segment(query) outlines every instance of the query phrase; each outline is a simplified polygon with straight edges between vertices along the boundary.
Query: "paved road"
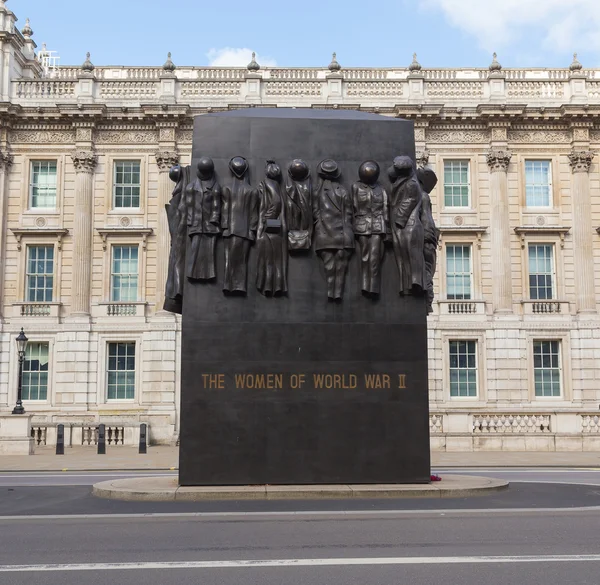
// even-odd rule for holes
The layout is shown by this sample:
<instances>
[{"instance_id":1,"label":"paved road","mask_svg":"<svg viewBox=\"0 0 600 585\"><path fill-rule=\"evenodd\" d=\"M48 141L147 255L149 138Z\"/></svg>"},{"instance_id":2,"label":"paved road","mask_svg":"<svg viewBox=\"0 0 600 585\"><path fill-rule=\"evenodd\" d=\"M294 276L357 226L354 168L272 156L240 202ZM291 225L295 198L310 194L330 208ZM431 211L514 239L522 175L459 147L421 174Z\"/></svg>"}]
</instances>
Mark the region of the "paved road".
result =
<instances>
[{"instance_id":1,"label":"paved road","mask_svg":"<svg viewBox=\"0 0 600 585\"><path fill-rule=\"evenodd\" d=\"M64 518L0 520L0 582L4 585L102 584L106 583L160 585L168 582L221 584L245 583L337 584L432 583L519 583L552 585L598 583L600 559L597 531L600 524L600 511L547 511L482 513L465 511L423 512L310 514L232 515L118 518L109 516L75 519Z\"/></svg>"},{"instance_id":2,"label":"paved road","mask_svg":"<svg viewBox=\"0 0 600 585\"><path fill-rule=\"evenodd\" d=\"M95 482L126 475L171 475L160 473L0 473L0 584L8 585L104 585L108 582L124 585L162 585L173 582L183 585L278 584L381 585L401 583L451 585L526 583L530 585L598 585L600 578L600 546L597 535L600 524L600 469L459 469L437 470L440 474L455 473L507 477L512 484L509 490L488 496L442 500L423 499L339 501L152 502L119 502L92 498L89 486Z\"/></svg>"}]
</instances>

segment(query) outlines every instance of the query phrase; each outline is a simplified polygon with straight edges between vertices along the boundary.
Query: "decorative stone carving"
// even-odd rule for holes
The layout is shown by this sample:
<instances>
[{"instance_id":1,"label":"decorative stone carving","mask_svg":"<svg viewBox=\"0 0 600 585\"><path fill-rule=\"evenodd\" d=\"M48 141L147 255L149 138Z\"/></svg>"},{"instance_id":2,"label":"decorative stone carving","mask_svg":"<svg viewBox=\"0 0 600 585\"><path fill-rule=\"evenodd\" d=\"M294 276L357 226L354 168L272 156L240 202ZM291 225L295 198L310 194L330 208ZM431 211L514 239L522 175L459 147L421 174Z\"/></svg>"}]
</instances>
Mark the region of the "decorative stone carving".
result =
<instances>
[{"instance_id":1,"label":"decorative stone carving","mask_svg":"<svg viewBox=\"0 0 600 585\"><path fill-rule=\"evenodd\" d=\"M427 81L427 95L431 97L464 98L483 97L484 92L483 87L483 83L479 82L467 82L461 81L441 82Z\"/></svg>"},{"instance_id":2,"label":"decorative stone carving","mask_svg":"<svg viewBox=\"0 0 600 585\"><path fill-rule=\"evenodd\" d=\"M9 170L13 163L14 159L14 157L10 154L0 152L0 170Z\"/></svg>"},{"instance_id":3,"label":"decorative stone carving","mask_svg":"<svg viewBox=\"0 0 600 585\"><path fill-rule=\"evenodd\" d=\"M589 129L587 128L574 128L573 131L573 140L578 141L583 141L587 142L589 139Z\"/></svg>"},{"instance_id":4,"label":"decorative stone carving","mask_svg":"<svg viewBox=\"0 0 600 585\"><path fill-rule=\"evenodd\" d=\"M491 137L492 141L496 141L503 142L507 141L507 128L503 127L493 127L491 130Z\"/></svg>"},{"instance_id":5,"label":"decorative stone carving","mask_svg":"<svg viewBox=\"0 0 600 585\"><path fill-rule=\"evenodd\" d=\"M90 127L77 127L75 131L76 135L76 141L81 142L91 142L93 137L93 129Z\"/></svg>"},{"instance_id":6,"label":"decorative stone carving","mask_svg":"<svg viewBox=\"0 0 600 585\"><path fill-rule=\"evenodd\" d=\"M384 245L389 219L388 194L378 181L380 173L380 166L374 161L366 161L360 167L358 172L360 181L352 184L352 197L354 220L354 231L358 246L360 257L361 287L364 295L374 297L379 296L381 285L381 275L380 271L384 253Z\"/></svg>"},{"instance_id":7,"label":"decorative stone carving","mask_svg":"<svg viewBox=\"0 0 600 585\"><path fill-rule=\"evenodd\" d=\"M81 173L85 173L92 174L94 171L98 161L98 158L93 151L85 151L81 150L77 151L71 155L76 172Z\"/></svg>"},{"instance_id":8,"label":"decorative stone carving","mask_svg":"<svg viewBox=\"0 0 600 585\"><path fill-rule=\"evenodd\" d=\"M226 293L244 295L247 291L248 258L251 244L255 241L258 227L258 192L250 186L248 175L249 165L245 158L237 156L231 159L229 166L233 176L231 184L223 187L223 204L221 218L221 227L223 232L225 255L225 272L223 289Z\"/></svg>"},{"instance_id":9,"label":"decorative stone carving","mask_svg":"<svg viewBox=\"0 0 600 585\"><path fill-rule=\"evenodd\" d=\"M423 191L418 180L415 166L411 158L407 156L399 156L394 159L393 165L388 172L392 187L390 203L390 222L395 256L400 278L400 294L422 293L426 289L425 276L424 249L424 231L421 219L421 209L423 197Z\"/></svg>"},{"instance_id":10,"label":"decorative stone carving","mask_svg":"<svg viewBox=\"0 0 600 585\"><path fill-rule=\"evenodd\" d=\"M47 223L47 222L46 218L42 217L38 217L35 221L35 225L40 228L42 228L46 227Z\"/></svg>"},{"instance_id":11,"label":"decorative stone carving","mask_svg":"<svg viewBox=\"0 0 600 585\"><path fill-rule=\"evenodd\" d=\"M588 151L582 150L584 151L573 151L570 153L568 155L571 167L573 173L582 172L589 172L595 153Z\"/></svg>"},{"instance_id":12,"label":"decorative stone carving","mask_svg":"<svg viewBox=\"0 0 600 585\"><path fill-rule=\"evenodd\" d=\"M567 143L571 141L570 131L566 130L508 130L508 141L514 143Z\"/></svg>"},{"instance_id":13,"label":"decorative stone carving","mask_svg":"<svg viewBox=\"0 0 600 585\"><path fill-rule=\"evenodd\" d=\"M522 98L560 99L564 97L564 84L560 82L553 82L549 81L545 82L521 80L517 82L507 82L506 92L509 97Z\"/></svg>"},{"instance_id":14,"label":"decorative stone carving","mask_svg":"<svg viewBox=\"0 0 600 585\"><path fill-rule=\"evenodd\" d=\"M508 151L500 150L491 150L486 153L487 164L490 168L490 172L495 172L502 171L506 172L513 154Z\"/></svg>"},{"instance_id":15,"label":"decorative stone carving","mask_svg":"<svg viewBox=\"0 0 600 585\"><path fill-rule=\"evenodd\" d=\"M75 133L72 131L37 131L20 130L11 132L10 141L14 144L20 143L45 144L59 143L60 144L71 144L75 142Z\"/></svg>"},{"instance_id":16,"label":"decorative stone carving","mask_svg":"<svg viewBox=\"0 0 600 585\"><path fill-rule=\"evenodd\" d=\"M278 296L287 293L288 244L287 235L287 229L281 185L282 176L280 167L275 161L269 160L266 165L265 173L267 177L258 185L259 201L259 219L256 242L257 250L257 278L256 283L257 289L265 296Z\"/></svg>"},{"instance_id":17,"label":"decorative stone carving","mask_svg":"<svg viewBox=\"0 0 600 585\"><path fill-rule=\"evenodd\" d=\"M453 222L455 226L460 227L463 225L464 225L464 217L459 215L453 218Z\"/></svg>"},{"instance_id":18,"label":"decorative stone carving","mask_svg":"<svg viewBox=\"0 0 600 585\"><path fill-rule=\"evenodd\" d=\"M125 217L121 217L119 223L123 228L127 228L131 226L131 218L124 216Z\"/></svg>"},{"instance_id":19,"label":"decorative stone carving","mask_svg":"<svg viewBox=\"0 0 600 585\"><path fill-rule=\"evenodd\" d=\"M328 298L333 301L340 302L343 296L346 275L350 257L355 247L354 234L352 230L352 219L353 213L351 197L347 190L340 184L341 171L336 161L327 158L319 164L318 173L321 181L313 197L313 210L315 250L323 263L327 284Z\"/></svg>"},{"instance_id":20,"label":"decorative stone carving","mask_svg":"<svg viewBox=\"0 0 600 585\"><path fill-rule=\"evenodd\" d=\"M216 81L212 82L208 81L190 81L190 82L181 82L181 98L191 97L202 98L217 96L236 96L240 94L241 88L241 82L222 82Z\"/></svg>"},{"instance_id":21,"label":"decorative stone carving","mask_svg":"<svg viewBox=\"0 0 600 585\"><path fill-rule=\"evenodd\" d=\"M417 152L416 155L416 162L418 167L421 168L427 166L429 162L430 153L426 148L425 150Z\"/></svg>"},{"instance_id":22,"label":"decorative stone carving","mask_svg":"<svg viewBox=\"0 0 600 585\"><path fill-rule=\"evenodd\" d=\"M175 152L169 151L156 152L155 156L160 172L168 172L173 167L179 164L179 154Z\"/></svg>"},{"instance_id":23,"label":"decorative stone carving","mask_svg":"<svg viewBox=\"0 0 600 585\"><path fill-rule=\"evenodd\" d=\"M163 127L159 129L159 141L175 141L176 137L176 127Z\"/></svg>"},{"instance_id":24,"label":"decorative stone carving","mask_svg":"<svg viewBox=\"0 0 600 585\"><path fill-rule=\"evenodd\" d=\"M427 133L427 141L431 143L454 143L458 144L465 143L484 143L489 142L489 134L487 131L465 130L429 130Z\"/></svg>"},{"instance_id":25,"label":"decorative stone carving","mask_svg":"<svg viewBox=\"0 0 600 585\"><path fill-rule=\"evenodd\" d=\"M191 143L193 138L193 134L192 130L180 130L176 132L176 141L178 144L183 143Z\"/></svg>"},{"instance_id":26,"label":"decorative stone carving","mask_svg":"<svg viewBox=\"0 0 600 585\"><path fill-rule=\"evenodd\" d=\"M119 130L117 131L100 131L96 133L95 143L100 144L154 144L158 142L158 133L153 130L125 131Z\"/></svg>"},{"instance_id":27,"label":"decorative stone carving","mask_svg":"<svg viewBox=\"0 0 600 585\"><path fill-rule=\"evenodd\" d=\"M221 187L216 180L213 160L207 157L202 157L199 161L197 167L197 178L186 187L185 194L188 204L188 235L191 240L187 259L186 274L190 280L208 281L216 278L215 255L215 248L216 238L220 234L222 199Z\"/></svg>"}]
</instances>

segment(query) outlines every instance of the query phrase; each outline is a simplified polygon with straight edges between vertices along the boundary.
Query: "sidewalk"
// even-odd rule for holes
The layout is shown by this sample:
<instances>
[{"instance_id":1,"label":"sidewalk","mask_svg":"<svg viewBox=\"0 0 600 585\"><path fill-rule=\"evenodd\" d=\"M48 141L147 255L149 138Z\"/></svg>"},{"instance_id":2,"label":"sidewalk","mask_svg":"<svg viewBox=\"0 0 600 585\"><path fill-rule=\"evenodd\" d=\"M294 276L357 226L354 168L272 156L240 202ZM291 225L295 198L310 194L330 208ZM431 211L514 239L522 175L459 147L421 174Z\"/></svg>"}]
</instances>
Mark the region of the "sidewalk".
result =
<instances>
[{"instance_id":1,"label":"sidewalk","mask_svg":"<svg viewBox=\"0 0 600 585\"><path fill-rule=\"evenodd\" d=\"M149 448L147 455L139 455L136 448L124 447L107 447L107 455L97 455L94 447L82 447L66 448L64 457L55 455L53 449L38 447L34 456L0 456L0 472L23 471L97 471L116 470L121 471L148 470L175 471L178 466L178 447L158 446ZM600 452L476 452L460 453L432 452L432 464L433 468L456 467L589 467L600 468Z\"/></svg>"}]
</instances>

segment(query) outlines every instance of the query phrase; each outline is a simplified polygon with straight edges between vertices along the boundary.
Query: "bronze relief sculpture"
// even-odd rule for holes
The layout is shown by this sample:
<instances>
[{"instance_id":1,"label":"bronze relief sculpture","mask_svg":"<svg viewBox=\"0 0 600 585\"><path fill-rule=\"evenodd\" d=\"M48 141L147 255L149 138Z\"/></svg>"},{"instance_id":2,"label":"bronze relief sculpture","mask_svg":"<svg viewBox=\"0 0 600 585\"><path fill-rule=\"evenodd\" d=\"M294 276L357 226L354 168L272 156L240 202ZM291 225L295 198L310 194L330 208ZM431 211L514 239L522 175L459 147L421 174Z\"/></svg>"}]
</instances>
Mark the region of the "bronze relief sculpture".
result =
<instances>
[{"instance_id":1,"label":"bronze relief sculpture","mask_svg":"<svg viewBox=\"0 0 600 585\"><path fill-rule=\"evenodd\" d=\"M283 196L281 186L281 170L278 164L271 160L266 163L265 178L258 186L259 202L259 216L256 242L257 254L257 275L256 286L261 293L268 296L287 294L287 274L288 248L287 231Z\"/></svg>"},{"instance_id":2,"label":"bronze relief sculpture","mask_svg":"<svg viewBox=\"0 0 600 585\"><path fill-rule=\"evenodd\" d=\"M424 232L424 255L426 279L426 292L428 313L433 312L434 289L433 282L436 269L437 259L437 247L439 242L440 230L436 227L433 215L430 194L438 181L436 174L430 167L419 168L417 172L419 181L423 190L423 198L420 217Z\"/></svg>"},{"instance_id":3,"label":"bronze relief sculpture","mask_svg":"<svg viewBox=\"0 0 600 585\"><path fill-rule=\"evenodd\" d=\"M258 225L258 194L250 185L248 178L249 165L245 158L238 156L231 159L229 166L232 176L231 184L222 188L222 202L221 225L224 242L225 269L223 289L226 293L245 294L247 289L248 258L251 244L255 241Z\"/></svg>"},{"instance_id":4,"label":"bronze relief sculpture","mask_svg":"<svg viewBox=\"0 0 600 585\"><path fill-rule=\"evenodd\" d=\"M367 296L375 297L380 294L381 278L381 264L383 260L384 246L388 222L388 196L386 191L378 181L380 173L380 166L374 161L366 161L359 168L359 181L352 185L352 199L354 219L353 226L360 256L360 271L362 292Z\"/></svg>"},{"instance_id":5,"label":"bronze relief sculpture","mask_svg":"<svg viewBox=\"0 0 600 585\"><path fill-rule=\"evenodd\" d=\"M340 183L341 172L337 163L329 158L320 163L318 170L320 182L313 198L313 210L315 250L323 262L327 284L328 296L330 300L341 301L343 296L346 274L350 258L355 246L354 235L352 225L353 213L351 197L348 192Z\"/></svg>"},{"instance_id":6,"label":"bronze relief sculpture","mask_svg":"<svg viewBox=\"0 0 600 585\"><path fill-rule=\"evenodd\" d=\"M213 160L207 157L202 157L199 161L197 167L197 178L186 187L186 194L188 209L188 235L191 239L189 253L187 260L187 277L192 280L211 280L216 278L215 259L215 246L216 238L220 234L221 212L221 189L215 177Z\"/></svg>"},{"instance_id":7,"label":"bronze relief sculpture","mask_svg":"<svg viewBox=\"0 0 600 585\"><path fill-rule=\"evenodd\" d=\"M309 250L311 246L313 222L312 217L312 183L309 167L306 162L300 159L294 159L288 167L288 178L286 184L286 218L288 233L288 246L290 251Z\"/></svg>"},{"instance_id":8,"label":"bronze relief sculpture","mask_svg":"<svg viewBox=\"0 0 600 585\"><path fill-rule=\"evenodd\" d=\"M188 210L185 194L185 187L190 183L190 167L182 167L178 165L171 168L169 177L175 184L171 200L165 206L171 240L165 295L164 310L174 313L182 314L183 291L185 274L185 259L186 255Z\"/></svg>"},{"instance_id":9,"label":"bronze relief sculpture","mask_svg":"<svg viewBox=\"0 0 600 585\"><path fill-rule=\"evenodd\" d=\"M421 211L423 192L418 180L414 161L409 156L399 156L394 159L393 164L389 171L389 176L392 186L390 205L390 220L394 251L400 278L400 294L421 294L425 289L424 232L421 220Z\"/></svg>"}]
</instances>

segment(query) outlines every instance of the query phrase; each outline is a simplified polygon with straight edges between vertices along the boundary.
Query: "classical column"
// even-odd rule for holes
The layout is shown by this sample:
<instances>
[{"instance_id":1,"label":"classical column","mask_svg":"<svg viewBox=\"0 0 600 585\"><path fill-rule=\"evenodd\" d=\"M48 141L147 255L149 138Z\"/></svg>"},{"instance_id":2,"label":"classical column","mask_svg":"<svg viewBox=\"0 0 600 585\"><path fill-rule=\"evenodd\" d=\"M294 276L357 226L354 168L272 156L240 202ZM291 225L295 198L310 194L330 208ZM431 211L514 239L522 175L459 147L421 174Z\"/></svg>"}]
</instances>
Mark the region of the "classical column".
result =
<instances>
[{"instance_id":1,"label":"classical column","mask_svg":"<svg viewBox=\"0 0 600 585\"><path fill-rule=\"evenodd\" d=\"M574 150L568 155L573 174L572 187L573 215L573 229L574 263L577 300L577 312L596 312L596 300L594 286L593 230L591 220L592 212L589 171L595 154L586 150Z\"/></svg>"},{"instance_id":2,"label":"classical column","mask_svg":"<svg viewBox=\"0 0 600 585\"><path fill-rule=\"evenodd\" d=\"M510 251L511 242L510 233L509 210L507 172L512 155L508 150L490 150L487 154L487 162L490 169L491 237L491 248L493 284L493 306L495 312L505 313L512 312L511 256Z\"/></svg>"},{"instance_id":3,"label":"classical column","mask_svg":"<svg viewBox=\"0 0 600 585\"><path fill-rule=\"evenodd\" d=\"M7 220L7 203L8 199L7 192L7 180L13 161L12 155L0 152L0 267L5 267L6 257L5 245L6 240ZM4 298L5 268L0 271L0 321L4 314Z\"/></svg>"},{"instance_id":4,"label":"classical column","mask_svg":"<svg viewBox=\"0 0 600 585\"><path fill-rule=\"evenodd\" d=\"M167 217L165 206L169 201L172 195L174 184L169 177L169 171L171 167L179 163L179 156L176 152L166 151L156 152L156 159L159 170L158 197L158 212L157 249L156 303L156 311L162 311L165 297L165 289L167 277L170 248L170 237Z\"/></svg>"},{"instance_id":5,"label":"classical column","mask_svg":"<svg viewBox=\"0 0 600 585\"><path fill-rule=\"evenodd\" d=\"M71 302L71 315L89 315L90 309L92 257L93 223L93 176L97 161L97 156L91 151L79 150L71 155L76 173L74 222L73 235L72 295Z\"/></svg>"}]
</instances>

